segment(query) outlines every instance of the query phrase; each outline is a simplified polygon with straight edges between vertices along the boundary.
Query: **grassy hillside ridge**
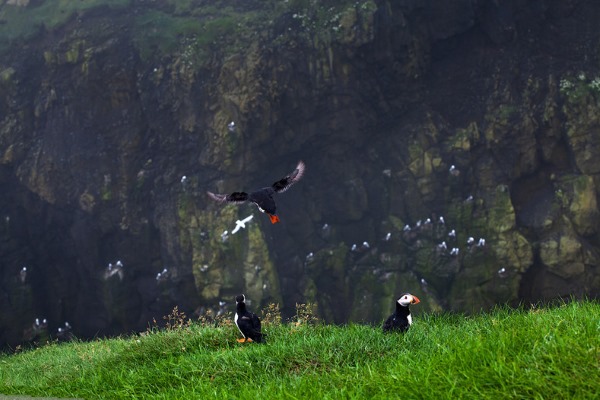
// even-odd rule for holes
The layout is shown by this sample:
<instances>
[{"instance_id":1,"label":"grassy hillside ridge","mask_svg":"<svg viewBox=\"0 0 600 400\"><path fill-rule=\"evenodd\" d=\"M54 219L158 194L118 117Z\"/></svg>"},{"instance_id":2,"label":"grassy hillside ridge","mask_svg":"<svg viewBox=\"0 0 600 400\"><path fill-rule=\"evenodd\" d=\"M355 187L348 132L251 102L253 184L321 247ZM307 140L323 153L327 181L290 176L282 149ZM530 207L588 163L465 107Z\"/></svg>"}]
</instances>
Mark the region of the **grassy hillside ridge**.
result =
<instances>
[{"instance_id":1,"label":"grassy hillside ridge","mask_svg":"<svg viewBox=\"0 0 600 400\"><path fill-rule=\"evenodd\" d=\"M600 304L586 301L565 304L558 307L527 310L498 309L487 314L469 317L454 315L426 315L415 318L415 324L406 335L383 334L378 327L359 325L340 326L299 324L265 324L269 342L265 345L240 344L234 341L238 335L233 325L207 326L197 323L176 325L167 329L129 337L80 343L53 344L29 351L0 357L0 393L87 398L325 398L507 398L597 398L600 391Z\"/></svg>"},{"instance_id":2,"label":"grassy hillside ridge","mask_svg":"<svg viewBox=\"0 0 600 400\"><path fill-rule=\"evenodd\" d=\"M14 44L20 50L20 40L28 41L39 35L59 29L75 18L81 19L91 12L105 11L106 15L116 19L129 14L132 20L134 42L142 58L146 60L154 56L160 57L179 53L201 59L217 48L228 48L230 53L244 49L261 32L272 26L274 20L287 13L293 13L299 29L317 35L323 40L336 36L346 12L371 12L377 8L372 0L351 1L343 0L320 2L313 0L239 2L234 0L192 1L170 0L159 2L123 0L42 0L23 6L0 2L0 52L8 51ZM84 29L88 23L74 25L70 30Z\"/></svg>"}]
</instances>

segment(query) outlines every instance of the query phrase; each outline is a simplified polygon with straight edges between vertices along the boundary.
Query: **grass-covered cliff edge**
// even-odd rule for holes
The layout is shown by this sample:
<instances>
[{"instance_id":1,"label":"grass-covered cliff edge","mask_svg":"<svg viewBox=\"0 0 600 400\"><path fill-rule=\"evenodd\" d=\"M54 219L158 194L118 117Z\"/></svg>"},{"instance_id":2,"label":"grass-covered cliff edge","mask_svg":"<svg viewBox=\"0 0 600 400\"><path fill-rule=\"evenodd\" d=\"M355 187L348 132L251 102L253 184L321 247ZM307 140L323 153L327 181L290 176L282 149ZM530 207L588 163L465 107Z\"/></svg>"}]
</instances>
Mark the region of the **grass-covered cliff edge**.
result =
<instances>
[{"instance_id":1,"label":"grass-covered cliff edge","mask_svg":"<svg viewBox=\"0 0 600 400\"><path fill-rule=\"evenodd\" d=\"M170 328L124 338L48 345L16 354L0 356L0 393L70 397L90 399L133 398L139 399L226 398L299 399L386 398L474 398L554 398L587 399L596 398L600 392L600 304L583 300L558 306L516 310L503 308L475 316L425 314L416 317L414 325L406 335L383 334L379 328L363 325L333 326L299 322L287 324L266 323L264 329L268 334L268 343L263 345L236 343L237 332L233 325L208 326L197 323L186 324L173 317Z\"/></svg>"}]
</instances>

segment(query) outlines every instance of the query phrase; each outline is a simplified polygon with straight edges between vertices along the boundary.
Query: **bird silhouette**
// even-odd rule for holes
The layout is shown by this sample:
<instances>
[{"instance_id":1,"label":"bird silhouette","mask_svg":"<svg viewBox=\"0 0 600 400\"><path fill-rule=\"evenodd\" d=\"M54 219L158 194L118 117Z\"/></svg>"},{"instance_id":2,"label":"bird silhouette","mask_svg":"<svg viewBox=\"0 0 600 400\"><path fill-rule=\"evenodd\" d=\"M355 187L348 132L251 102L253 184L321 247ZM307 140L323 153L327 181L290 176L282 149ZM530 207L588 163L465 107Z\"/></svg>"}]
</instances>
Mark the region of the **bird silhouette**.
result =
<instances>
[{"instance_id":1,"label":"bird silhouette","mask_svg":"<svg viewBox=\"0 0 600 400\"><path fill-rule=\"evenodd\" d=\"M264 335L261 331L261 322L257 315L247 310L245 295L242 294L236 297L236 312L234 316L234 321L240 332L244 338L242 339L238 339L238 342L248 342L246 341L261 343Z\"/></svg>"},{"instance_id":2,"label":"bird silhouette","mask_svg":"<svg viewBox=\"0 0 600 400\"><path fill-rule=\"evenodd\" d=\"M284 192L301 179L305 170L305 165L303 161L299 161L294 171L288 175L272 184L271 186L262 188L249 193L245 192L234 192L230 194L218 194L208 191L207 193L210 198L220 203L231 202L229 203L241 204L249 201L255 204L261 212L265 213L270 216L271 223L275 224L281 220L276 214L276 204L273 198L273 194Z\"/></svg>"},{"instance_id":3,"label":"bird silhouette","mask_svg":"<svg viewBox=\"0 0 600 400\"><path fill-rule=\"evenodd\" d=\"M421 301L417 297L409 293L404 293L397 299L395 307L396 307L394 314L390 315L388 319L384 323L382 327L384 332L390 332L395 331L402 332L406 332L412 324L412 318L409 307L412 304L417 304Z\"/></svg>"}]
</instances>

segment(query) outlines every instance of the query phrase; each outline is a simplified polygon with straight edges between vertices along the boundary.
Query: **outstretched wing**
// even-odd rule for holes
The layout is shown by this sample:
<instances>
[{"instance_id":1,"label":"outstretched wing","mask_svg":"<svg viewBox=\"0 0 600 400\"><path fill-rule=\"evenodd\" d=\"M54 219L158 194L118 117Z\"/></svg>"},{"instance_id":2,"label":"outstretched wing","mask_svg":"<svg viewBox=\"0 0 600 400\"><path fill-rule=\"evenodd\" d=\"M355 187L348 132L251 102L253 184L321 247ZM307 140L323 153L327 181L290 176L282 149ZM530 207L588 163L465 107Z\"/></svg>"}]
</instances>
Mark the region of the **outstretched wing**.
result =
<instances>
[{"instance_id":1,"label":"outstretched wing","mask_svg":"<svg viewBox=\"0 0 600 400\"><path fill-rule=\"evenodd\" d=\"M281 193L285 191L295 183L301 179L304 173L305 169L305 165L303 161L299 161L294 171L280 180L276 182L272 185L273 190L278 193Z\"/></svg>"},{"instance_id":2,"label":"outstretched wing","mask_svg":"<svg viewBox=\"0 0 600 400\"><path fill-rule=\"evenodd\" d=\"M253 215L251 215L247 217L242 220L242 221L240 222L244 224L249 222L253 219Z\"/></svg>"},{"instance_id":3,"label":"outstretched wing","mask_svg":"<svg viewBox=\"0 0 600 400\"><path fill-rule=\"evenodd\" d=\"M226 202L237 203L242 203L248 200L248 194L244 192L234 192L228 195L222 194L218 194L207 191L208 196L215 201L222 203Z\"/></svg>"}]
</instances>

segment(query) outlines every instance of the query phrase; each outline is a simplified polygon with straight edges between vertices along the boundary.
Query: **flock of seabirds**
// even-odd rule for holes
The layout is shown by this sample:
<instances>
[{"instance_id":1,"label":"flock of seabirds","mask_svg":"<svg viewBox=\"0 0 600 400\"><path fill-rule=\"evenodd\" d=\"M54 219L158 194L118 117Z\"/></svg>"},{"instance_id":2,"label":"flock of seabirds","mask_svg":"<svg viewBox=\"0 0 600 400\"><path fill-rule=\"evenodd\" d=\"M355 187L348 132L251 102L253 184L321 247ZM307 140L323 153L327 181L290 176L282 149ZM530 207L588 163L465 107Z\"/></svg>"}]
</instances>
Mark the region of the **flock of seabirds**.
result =
<instances>
[{"instance_id":1,"label":"flock of seabirds","mask_svg":"<svg viewBox=\"0 0 600 400\"><path fill-rule=\"evenodd\" d=\"M208 191L208 196L213 200L220 203L227 203L242 204L248 202L255 204L261 212L266 213L273 224L280 222L280 218L276 215L276 205L273 195L284 192L301 179L305 171L305 163L300 160L293 172L269 186L258 189L251 192L234 192L230 194L218 194ZM257 315L247 309L245 295L242 294L236 297L236 311L234 315L234 321L243 338L237 340L241 342L252 342L261 343L265 341L265 335L261 329L261 322ZM409 306L421 302L417 297L409 293L404 293L397 299L394 313L387 318L382 327L383 331L388 332L393 331L406 332L412 323L412 319Z\"/></svg>"}]
</instances>

